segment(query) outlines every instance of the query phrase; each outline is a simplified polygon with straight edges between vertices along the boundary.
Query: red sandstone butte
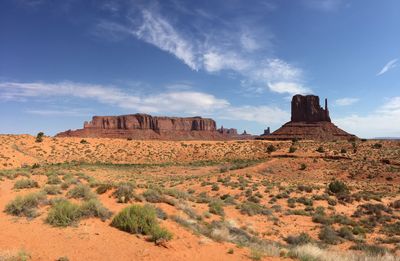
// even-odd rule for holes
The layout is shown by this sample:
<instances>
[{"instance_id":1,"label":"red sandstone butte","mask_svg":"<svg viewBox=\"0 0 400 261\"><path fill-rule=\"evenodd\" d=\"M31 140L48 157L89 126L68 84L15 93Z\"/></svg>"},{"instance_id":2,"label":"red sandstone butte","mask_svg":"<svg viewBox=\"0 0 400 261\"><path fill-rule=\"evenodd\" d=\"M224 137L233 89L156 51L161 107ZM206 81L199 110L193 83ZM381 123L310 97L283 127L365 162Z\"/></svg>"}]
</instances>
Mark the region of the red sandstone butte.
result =
<instances>
[{"instance_id":1,"label":"red sandstone butte","mask_svg":"<svg viewBox=\"0 0 400 261\"><path fill-rule=\"evenodd\" d=\"M108 138L123 138L139 140L157 139L162 140L220 140L235 139L252 138L252 135L238 135L236 129L224 129L226 128L217 129L216 123L213 119L197 117L161 117L144 114L130 114L132 115L110 116L94 116L90 122L84 122L84 129L70 130L57 134L56 137Z\"/></svg>"},{"instance_id":2,"label":"red sandstone butte","mask_svg":"<svg viewBox=\"0 0 400 261\"><path fill-rule=\"evenodd\" d=\"M320 107L319 96L309 95L305 96L301 95L296 95L292 97L291 108L291 121L286 123L280 128L271 134L260 135L260 139L275 140L305 139L320 140L333 140L357 138L356 136L348 133L334 125L331 121L328 108L327 99L325 99L325 108Z\"/></svg>"}]
</instances>

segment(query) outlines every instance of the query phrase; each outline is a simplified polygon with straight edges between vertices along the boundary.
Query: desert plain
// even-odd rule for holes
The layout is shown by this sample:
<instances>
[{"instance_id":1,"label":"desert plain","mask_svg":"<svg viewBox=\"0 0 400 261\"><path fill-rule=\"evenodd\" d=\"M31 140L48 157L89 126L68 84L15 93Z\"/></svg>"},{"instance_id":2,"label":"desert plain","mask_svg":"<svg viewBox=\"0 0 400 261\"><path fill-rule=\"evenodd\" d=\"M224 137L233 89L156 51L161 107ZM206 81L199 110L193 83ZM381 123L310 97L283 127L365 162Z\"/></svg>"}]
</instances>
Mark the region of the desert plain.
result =
<instances>
[{"instance_id":1,"label":"desert plain","mask_svg":"<svg viewBox=\"0 0 400 261\"><path fill-rule=\"evenodd\" d=\"M235 141L142 141L122 139L42 137L41 141L30 135L0 135L0 260L400 260L400 142L392 140L344 140L327 142L302 140L280 141L249 140ZM127 224L130 213L137 213L134 226Z\"/></svg>"}]
</instances>

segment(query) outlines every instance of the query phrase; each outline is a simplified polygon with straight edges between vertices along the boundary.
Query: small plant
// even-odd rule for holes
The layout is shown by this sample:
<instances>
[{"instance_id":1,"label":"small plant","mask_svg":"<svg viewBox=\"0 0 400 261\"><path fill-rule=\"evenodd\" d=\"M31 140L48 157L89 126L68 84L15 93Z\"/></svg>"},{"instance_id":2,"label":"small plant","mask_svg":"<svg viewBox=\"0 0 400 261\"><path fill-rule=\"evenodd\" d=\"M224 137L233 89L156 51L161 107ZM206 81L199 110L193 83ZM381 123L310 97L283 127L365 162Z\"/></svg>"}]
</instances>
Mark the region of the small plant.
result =
<instances>
[{"instance_id":1,"label":"small plant","mask_svg":"<svg viewBox=\"0 0 400 261\"><path fill-rule=\"evenodd\" d=\"M292 146L289 148L289 153L293 153L298 149L296 147Z\"/></svg>"},{"instance_id":2,"label":"small plant","mask_svg":"<svg viewBox=\"0 0 400 261\"><path fill-rule=\"evenodd\" d=\"M167 241L172 238L172 234L167 230L159 227L156 217L156 211L152 206L148 205L141 206L139 205L132 205L124 209L113 218L111 225L112 226L126 232L134 234L138 234L149 235L152 237L149 239L157 244L161 241Z\"/></svg>"},{"instance_id":3,"label":"small plant","mask_svg":"<svg viewBox=\"0 0 400 261\"><path fill-rule=\"evenodd\" d=\"M38 143L42 142L43 141L44 133L43 132L39 132L36 137L35 141Z\"/></svg>"},{"instance_id":4,"label":"small plant","mask_svg":"<svg viewBox=\"0 0 400 261\"><path fill-rule=\"evenodd\" d=\"M315 150L320 153L324 153L325 151L323 147L321 146L320 146Z\"/></svg>"},{"instance_id":5,"label":"small plant","mask_svg":"<svg viewBox=\"0 0 400 261\"><path fill-rule=\"evenodd\" d=\"M250 259L258 261L262 259L264 256L263 252L261 250L253 248L251 248L250 251Z\"/></svg>"},{"instance_id":6,"label":"small plant","mask_svg":"<svg viewBox=\"0 0 400 261\"><path fill-rule=\"evenodd\" d=\"M164 197L159 190L153 189L149 189L144 192L143 192L142 196L144 197L147 202L154 203L161 203L165 201Z\"/></svg>"},{"instance_id":7,"label":"small plant","mask_svg":"<svg viewBox=\"0 0 400 261\"><path fill-rule=\"evenodd\" d=\"M39 187L38 182L35 181L31 179L22 179L17 181L16 181L14 185L14 189L20 189L33 188L37 188Z\"/></svg>"},{"instance_id":8,"label":"small plant","mask_svg":"<svg viewBox=\"0 0 400 261\"><path fill-rule=\"evenodd\" d=\"M217 215L224 216L224 212L223 203L221 200L214 200L209 203L209 212Z\"/></svg>"},{"instance_id":9,"label":"small plant","mask_svg":"<svg viewBox=\"0 0 400 261\"><path fill-rule=\"evenodd\" d=\"M96 199L90 199L81 205L79 210L82 217L97 217L104 221L111 217L112 213L111 211L110 211L102 205L100 201Z\"/></svg>"},{"instance_id":10,"label":"small plant","mask_svg":"<svg viewBox=\"0 0 400 261\"><path fill-rule=\"evenodd\" d=\"M57 175L53 174L54 175L49 175L48 178L47 184L55 185L57 184L61 184L62 182L61 180Z\"/></svg>"},{"instance_id":11,"label":"small plant","mask_svg":"<svg viewBox=\"0 0 400 261\"><path fill-rule=\"evenodd\" d=\"M382 148L382 144L378 143L376 143L371 146L375 149L381 149Z\"/></svg>"},{"instance_id":12,"label":"small plant","mask_svg":"<svg viewBox=\"0 0 400 261\"><path fill-rule=\"evenodd\" d=\"M337 235L335 231L329 226L326 226L322 228L318 236L321 241L327 244L331 244L334 245L340 243L341 240L340 239Z\"/></svg>"},{"instance_id":13,"label":"small plant","mask_svg":"<svg viewBox=\"0 0 400 261\"><path fill-rule=\"evenodd\" d=\"M60 186L54 185L48 185L44 187L43 190L46 194L50 195L54 195L61 194L61 190Z\"/></svg>"},{"instance_id":14,"label":"small plant","mask_svg":"<svg viewBox=\"0 0 400 261\"><path fill-rule=\"evenodd\" d=\"M271 153L276 151L277 150L275 146L271 144L267 147L267 153L271 154Z\"/></svg>"},{"instance_id":15,"label":"small plant","mask_svg":"<svg viewBox=\"0 0 400 261\"><path fill-rule=\"evenodd\" d=\"M62 227L69 226L74 224L78 221L81 216L81 214L80 209L78 205L74 204L67 200L59 200L54 202L54 203L49 211L46 221L49 224L53 226Z\"/></svg>"},{"instance_id":16,"label":"small plant","mask_svg":"<svg viewBox=\"0 0 400 261\"><path fill-rule=\"evenodd\" d=\"M298 169L303 170L304 170L308 167L307 166L305 163L301 163L300 168Z\"/></svg>"},{"instance_id":17,"label":"small plant","mask_svg":"<svg viewBox=\"0 0 400 261\"><path fill-rule=\"evenodd\" d=\"M122 183L124 184L119 184L116 189L113 193L113 196L118 199L117 200L118 203L126 203L133 199L134 195L133 191L134 191L133 185L129 183Z\"/></svg>"},{"instance_id":18,"label":"small plant","mask_svg":"<svg viewBox=\"0 0 400 261\"><path fill-rule=\"evenodd\" d=\"M213 184L211 188L212 191L218 191L219 189L219 188L218 184Z\"/></svg>"},{"instance_id":19,"label":"small plant","mask_svg":"<svg viewBox=\"0 0 400 261\"><path fill-rule=\"evenodd\" d=\"M32 193L22 196L18 195L16 198L6 205L5 212L11 215L18 216L23 216L31 218L38 216L37 212L36 211L38 206L41 201L45 199L45 195L43 193L39 193L35 192L37 193Z\"/></svg>"},{"instance_id":20,"label":"small plant","mask_svg":"<svg viewBox=\"0 0 400 261\"><path fill-rule=\"evenodd\" d=\"M306 233L305 234L304 232L297 236L291 236L291 235L286 238L285 239L286 242L291 245L302 245L310 243L312 240L310 236Z\"/></svg>"},{"instance_id":21,"label":"small plant","mask_svg":"<svg viewBox=\"0 0 400 261\"><path fill-rule=\"evenodd\" d=\"M88 144L89 142L87 140L83 139L79 142L82 144Z\"/></svg>"},{"instance_id":22,"label":"small plant","mask_svg":"<svg viewBox=\"0 0 400 261\"><path fill-rule=\"evenodd\" d=\"M335 194L341 194L348 193L349 190L347 186L344 182L336 180L330 183L329 183L328 187L329 191Z\"/></svg>"},{"instance_id":23,"label":"small plant","mask_svg":"<svg viewBox=\"0 0 400 261\"><path fill-rule=\"evenodd\" d=\"M344 154L347 153L347 150L343 148L342 148L340 152L340 153Z\"/></svg>"},{"instance_id":24,"label":"small plant","mask_svg":"<svg viewBox=\"0 0 400 261\"><path fill-rule=\"evenodd\" d=\"M96 189L97 194L103 194L107 192L108 190L112 189L112 185L108 183L102 183L104 184L100 184Z\"/></svg>"},{"instance_id":25,"label":"small plant","mask_svg":"<svg viewBox=\"0 0 400 261\"><path fill-rule=\"evenodd\" d=\"M228 249L227 253L229 254L233 254L234 253L234 249L233 248L229 248L231 249Z\"/></svg>"},{"instance_id":26,"label":"small plant","mask_svg":"<svg viewBox=\"0 0 400 261\"><path fill-rule=\"evenodd\" d=\"M73 198L78 199L76 198L81 198L85 200L88 200L96 197L94 193L91 191L90 187L87 186L83 184L79 184L72 189L66 194L68 198Z\"/></svg>"}]
</instances>

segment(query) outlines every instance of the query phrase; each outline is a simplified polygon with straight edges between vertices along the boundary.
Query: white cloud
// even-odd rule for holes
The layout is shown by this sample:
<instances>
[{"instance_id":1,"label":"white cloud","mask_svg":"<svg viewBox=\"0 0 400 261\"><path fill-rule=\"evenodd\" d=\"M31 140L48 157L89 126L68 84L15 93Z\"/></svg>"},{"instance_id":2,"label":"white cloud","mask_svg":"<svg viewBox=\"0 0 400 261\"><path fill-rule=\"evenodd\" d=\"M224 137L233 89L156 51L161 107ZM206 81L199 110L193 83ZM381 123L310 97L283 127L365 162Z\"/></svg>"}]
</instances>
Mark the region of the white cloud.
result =
<instances>
[{"instance_id":1,"label":"white cloud","mask_svg":"<svg viewBox=\"0 0 400 261\"><path fill-rule=\"evenodd\" d=\"M336 105L341 106L348 106L353 104L359 101L359 99L357 98L350 98L346 97L346 98L337 99L335 102Z\"/></svg>"},{"instance_id":2,"label":"white cloud","mask_svg":"<svg viewBox=\"0 0 400 261\"><path fill-rule=\"evenodd\" d=\"M217 98L212 95L200 92L190 91L174 91L147 96L132 95L118 88L99 85L69 82L49 83L29 83L7 82L2 82L0 85L0 98L8 100L19 100L22 98L31 98L58 97L69 96L87 99L93 99L102 103L147 113L171 112L199 113L205 113L212 110L222 108L230 105L226 100Z\"/></svg>"},{"instance_id":3,"label":"white cloud","mask_svg":"<svg viewBox=\"0 0 400 261\"><path fill-rule=\"evenodd\" d=\"M135 13L135 17L128 17L128 23L119 23L104 21L98 24L98 35L102 30L112 39L118 39L118 34L134 36L138 39L142 40L172 54L194 70L204 70L211 73L215 73L223 71L229 71L239 75L247 90L268 90L268 83L289 82L302 87L303 73L301 69L279 58L270 58L265 48L271 46L270 41L271 35L260 31L256 31L243 24L229 25L225 21L217 26L210 24L206 26L197 25L175 26L171 19L166 19L156 7L142 8ZM206 18L209 23L215 22L214 18ZM304 91L304 87L299 88Z\"/></svg>"},{"instance_id":4,"label":"white cloud","mask_svg":"<svg viewBox=\"0 0 400 261\"><path fill-rule=\"evenodd\" d=\"M246 121L259 123L265 125L281 124L289 120L289 113L274 106L233 106L227 100L218 98L213 95L207 93L191 91L179 91L175 90L151 95L142 96L132 95L118 88L99 85L68 82L51 83L35 82L31 83L9 82L0 82L0 100L5 99L11 101L19 101L24 98L29 100L47 98L63 98L74 97L84 99L91 99L101 103L126 109L130 111L155 114L176 114L180 116L188 115L213 117L217 119L224 119ZM89 115L88 109L67 108L43 109L28 109L26 113L50 116L58 115L77 116L84 116Z\"/></svg>"},{"instance_id":5,"label":"white cloud","mask_svg":"<svg viewBox=\"0 0 400 261\"><path fill-rule=\"evenodd\" d=\"M383 75L383 74L396 67L397 65L397 63L398 59L394 59L390 61L380 70L381 71L377 73L377 76Z\"/></svg>"},{"instance_id":6,"label":"white cloud","mask_svg":"<svg viewBox=\"0 0 400 261\"><path fill-rule=\"evenodd\" d=\"M376 137L400 137L400 124L398 124L400 117L400 97L393 97L384 104L376 110L369 114L362 116L357 115L353 115L332 120L345 130L361 137L371 138Z\"/></svg>"},{"instance_id":7,"label":"white cloud","mask_svg":"<svg viewBox=\"0 0 400 261\"><path fill-rule=\"evenodd\" d=\"M338 9L346 3L348 1L342 0L303 0L303 2L307 7L318 10L330 12L328 11L334 11Z\"/></svg>"},{"instance_id":8,"label":"white cloud","mask_svg":"<svg viewBox=\"0 0 400 261\"><path fill-rule=\"evenodd\" d=\"M281 124L287 121L291 118L289 113L277 107L261 106L240 106L238 107L230 107L223 111L223 114L219 114L218 118L222 119L226 119L250 121L259 123L265 125Z\"/></svg>"},{"instance_id":9,"label":"white cloud","mask_svg":"<svg viewBox=\"0 0 400 261\"><path fill-rule=\"evenodd\" d=\"M268 86L270 90L274 92L283 94L286 93L293 95L298 94L307 94L311 93L311 90L305 87L298 83L292 82L277 82L275 83L269 83Z\"/></svg>"}]
</instances>

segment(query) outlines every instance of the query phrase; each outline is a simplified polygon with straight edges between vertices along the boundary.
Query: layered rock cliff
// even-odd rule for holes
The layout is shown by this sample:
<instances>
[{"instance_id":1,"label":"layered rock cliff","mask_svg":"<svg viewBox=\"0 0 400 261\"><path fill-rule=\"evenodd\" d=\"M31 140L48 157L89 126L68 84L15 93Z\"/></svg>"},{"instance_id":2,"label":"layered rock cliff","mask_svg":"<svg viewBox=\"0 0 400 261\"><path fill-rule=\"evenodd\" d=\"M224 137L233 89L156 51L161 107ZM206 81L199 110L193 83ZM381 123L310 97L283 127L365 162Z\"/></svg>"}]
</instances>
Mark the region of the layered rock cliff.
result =
<instances>
[{"instance_id":1,"label":"layered rock cliff","mask_svg":"<svg viewBox=\"0 0 400 261\"><path fill-rule=\"evenodd\" d=\"M309 95L305 96L301 95L296 95L292 97L291 108L291 121L286 123L280 128L271 134L266 133L261 135L261 139L276 140L304 139L323 140L347 139L354 138L357 137L348 133L334 125L331 121L327 103L327 99L325 99L325 108L320 107L319 96Z\"/></svg>"},{"instance_id":2,"label":"layered rock cliff","mask_svg":"<svg viewBox=\"0 0 400 261\"><path fill-rule=\"evenodd\" d=\"M90 122L85 122L83 129L64 131L55 136L62 137L86 137L109 138L153 139L172 140L194 140L192 139L209 140L239 139L245 136L238 135L234 128L227 131L223 128L217 130L216 123L213 119L198 117L165 117L153 116L145 114L130 114L132 115L110 116L94 116Z\"/></svg>"}]
</instances>

